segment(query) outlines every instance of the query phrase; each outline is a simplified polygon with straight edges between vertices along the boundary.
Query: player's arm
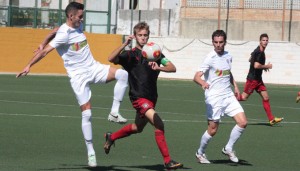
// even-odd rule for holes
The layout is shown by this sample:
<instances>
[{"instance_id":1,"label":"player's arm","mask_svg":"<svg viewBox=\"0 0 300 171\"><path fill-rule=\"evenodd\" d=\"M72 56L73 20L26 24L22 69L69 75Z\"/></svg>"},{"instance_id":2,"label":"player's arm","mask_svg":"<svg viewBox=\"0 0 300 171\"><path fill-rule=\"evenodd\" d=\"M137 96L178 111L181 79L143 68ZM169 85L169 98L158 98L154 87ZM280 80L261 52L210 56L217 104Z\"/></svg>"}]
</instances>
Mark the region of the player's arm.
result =
<instances>
[{"instance_id":1,"label":"player's arm","mask_svg":"<svg viewBox=\"0 0 300 171\"><path fill-rule=\"evenodd\" d=\"M272 69L272 65L269 61L269 63L265 65L260 64L262 63L256 62L254 64L254 68L257 69L262 69L266 71L269 71L267 70Z\"/></svg>"},{"instance_id":2,"label":"player's arm","mask_svg":"<svg viewBox=\"0 0 300 171\"><path fill-rule=\"evenodd\" d=\"M230 75L230 81L231 83L234 87L234 92L237 98L238 96L239 98L240 94L239 88L236 82L235 81L233 76L231 72Z\"/></svg>"},{"instance_id":3,"label":"player's arm","mask_svg":"<svg viewBox=\"0 0 300 171\"><path fill-rule=\"evenodd\" d=\"M161 59L161 62L162 66L160 66L155 62L150 62L148 63L150 67L154 70L156 70L164 72L176 72L176 68L174 64L171 61L164 57L164 58Z\"/></svg>"},{"instance_id":4,"label":"player's arm","mask_svg":"<svg viewBox=\"0 0 300 171\"><path fill-rule=\"evenodd\" d=\"M204 90L209 88L209 84L204 80L203 81L202 77L204 73L201 71L197 71L194 76L194 77L193 81L197 84L201 86Z\"/></svg>"},{"instance_id":5,"label":"player's arm","mask_svg":"<svg viewBox=\"0 0 300 171\"><path fill-rule=\"evenodd\" d=\"M57 27L55 28L46 36L42 42L34 52L35 53L36 53L44 49L44 48L55 36L59 28L60 27Z\"/></svg>"},{"instance_id":6,"label":"player's arm","mask_svg":"<svg viewBox=\"0 0 300 171\"><path fill-rule=\"evenodd\" d=\"M17 78L22 76L26 76L30 71L30 68L39 61L43 58L50 52L55 48L51 47L53 46L47 45L44 49L37 52L25 67L22 72L18 73L16 76Z\"/></svg>"},{"instance_id":7,"label":"player's arm","mask_svg":"<svg viewBox=\"0 0 300 171\"><path fill-rule=\"evenodd\" d=\"M124 49L129 43L130 45L130 43L134 37L135 36L132 35L128 36L128 37L124 43L117 48L109 55L108 60L108 61L112 63L117 64L119 63L119 59L117 57Z\"/></svg>"}]
</instances>

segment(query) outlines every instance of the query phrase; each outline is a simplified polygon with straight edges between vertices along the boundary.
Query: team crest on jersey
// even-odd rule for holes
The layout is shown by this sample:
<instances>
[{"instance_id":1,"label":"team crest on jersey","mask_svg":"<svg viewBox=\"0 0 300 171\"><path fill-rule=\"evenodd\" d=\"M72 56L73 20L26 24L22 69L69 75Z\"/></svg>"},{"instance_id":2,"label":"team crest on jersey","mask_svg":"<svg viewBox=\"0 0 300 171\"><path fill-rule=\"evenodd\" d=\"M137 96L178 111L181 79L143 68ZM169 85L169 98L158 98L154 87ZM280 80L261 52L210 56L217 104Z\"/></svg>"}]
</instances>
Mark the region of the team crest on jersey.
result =
<instances>
[{"instance_id":1,"label":"team crest on jersey","mask_svg":"<svg viewBox=\"0 0 300 171\"><path fill-rule=\"evenodd\" d=\"M215 72L216 75L221 77L222 76L230 75L230 70L219 70L218 68Z\"/></svg>"},{"instance_id":2,"label":"team crest on jersey","mask_svg":"<svg viewBox=\"0 0 300 171\"><path fill-rule=\"evenodd\" d=\"M142 106L144 108L148 108L149 106L149 104L147 103L143 103Z\"/></svg>"}]
</instances>

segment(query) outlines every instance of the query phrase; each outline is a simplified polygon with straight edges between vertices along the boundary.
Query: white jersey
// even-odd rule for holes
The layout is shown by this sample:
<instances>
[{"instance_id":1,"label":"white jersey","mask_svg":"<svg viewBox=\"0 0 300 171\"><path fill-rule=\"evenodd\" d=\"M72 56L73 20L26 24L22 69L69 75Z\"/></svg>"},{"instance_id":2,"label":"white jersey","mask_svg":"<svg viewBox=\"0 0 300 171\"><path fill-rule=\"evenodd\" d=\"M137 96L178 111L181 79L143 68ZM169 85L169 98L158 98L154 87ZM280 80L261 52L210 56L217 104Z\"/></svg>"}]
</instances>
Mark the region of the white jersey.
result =
<instances>
[{"instance_id":1,"label":"white jersey","mask_svg":"<svg viewBox=\"0 0 300 171\"><path fill-rule=\"evenodd\" d=\"M208 54L203 63L200 67L199 71L201 71L204 73L204 77L205 81L209 84L209 89L205 89L205 98L213 98L223 96L234 95L231 88L230 76L231 70L232 56L226 51L225 50L223 54L224 55L220 56L214 51L213 51Z\"/></svg>"},{"instance_id":2,"label":"white jersey","mask_svg":"<svg viewBox=\"0 0 300 171\"><path fill-rule=\"evenodd\" d=\"M69 77L73 77L74 75L79 74L83 72L87 72L96 62L94 58L91 53L89 46L87 42L86 37L83 32L83 27L82 23L80 27L75 29L70 27L65 23L65 24L61 25L56 34L55 38L49 43L52 47L56 48L57 51L62 58L64 62L64 66L69 76Z\"/></svg>"}]
</instances>

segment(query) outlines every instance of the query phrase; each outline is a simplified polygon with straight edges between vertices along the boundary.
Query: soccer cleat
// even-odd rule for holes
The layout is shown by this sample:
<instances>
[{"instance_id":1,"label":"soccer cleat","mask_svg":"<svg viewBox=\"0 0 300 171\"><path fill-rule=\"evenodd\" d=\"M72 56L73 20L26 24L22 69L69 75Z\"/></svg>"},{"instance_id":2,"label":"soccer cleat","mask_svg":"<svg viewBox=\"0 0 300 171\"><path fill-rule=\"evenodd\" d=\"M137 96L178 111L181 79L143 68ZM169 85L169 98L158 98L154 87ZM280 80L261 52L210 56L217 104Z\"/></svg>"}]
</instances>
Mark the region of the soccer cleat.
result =
<instances>
[{"instance_id":1,"label":"soccer cleat","mask_svg":"<svg viewBox=\"0 0 300 171\"><path fill-rule=\"evenodd\" d=\"M107 155L110 151L111 146L115 143L113 142L115 141L111 140L111 134L113 133L107 132L105 135L106 142L105 142L104 146L104 150Z\"/></svg>"},{"instance_id":2,"label":"soccer cleat","mask_svg":"<svg viewBox=\"0 0 300 171\"><path fill-rule=\"evenodd\" d=\"M120 113L110 113L108 116L108 121L113 122L119 123L123 124L127 122L127 119L123 118L125 117L122 117Z\"/></svg>"},{"instance_id":3,"label":"soccer cleat","mask_svg":"<svg viewBox=\"0 0 300 171\"><path fill-rule=\"evenodd\" d=\"M298 103L300 100L300 92L298 92L296 99L296 103Z\"/></svg>"},{"instance_id":4,"label":"soccer cleat","mask_svg":"<svg viewBox=\"0 0 300 171\"><path fill-rule=\"evenodd\" d=\"M222 152L225 156L226 154L232 162L237 163L239 162L239 160L235 154L235 152L233 151L226 151L225 146L222 150Z\"/></svg>"},{"instance_id":5,"label":"soccer cleat","mask_svg":"<svg viewBox=\"0 0 300 171\"><path fill-rule=\"evenodd\" d=\"M282 121L284 118L279 118L275 117L273 120L269 121L270 125L272 126Z\"/></svg>"},{"instance_id":6,"label":"soccer cleat","mask_svg":"<svg viewBox=\"0 0 300 171\"><path fill-rule=\"evenodd\" d=\"M210 164L210 162L207 158L205 154L198 154L198 152L196 152L196 155L195 153L197 160L198 158L198 162L204 164Z\"/></svg>"},{"instance_id":7,"label":"soccer cleat","mask_svg":"<svg viewBox=\"0 0 300 171\"><path fill-rule=\"evenodd\" d=\"M169 160L171 161L167 163L165 163L165 168L169 170L170 169L176 169L184 167L182 166L184 165L180 163L173 160Z\"/></svg>"},{"instance_id":8,"label":"soccer cleat","mask_svg":"<svg viewBox=\"0 0 300 171\"><path fill-rule=\"evenodd\" d=\"M88 156L88 166L91 167L96 167L97 165L96 158L95 154L92 154Z\"/></svg>"}]
</instances>

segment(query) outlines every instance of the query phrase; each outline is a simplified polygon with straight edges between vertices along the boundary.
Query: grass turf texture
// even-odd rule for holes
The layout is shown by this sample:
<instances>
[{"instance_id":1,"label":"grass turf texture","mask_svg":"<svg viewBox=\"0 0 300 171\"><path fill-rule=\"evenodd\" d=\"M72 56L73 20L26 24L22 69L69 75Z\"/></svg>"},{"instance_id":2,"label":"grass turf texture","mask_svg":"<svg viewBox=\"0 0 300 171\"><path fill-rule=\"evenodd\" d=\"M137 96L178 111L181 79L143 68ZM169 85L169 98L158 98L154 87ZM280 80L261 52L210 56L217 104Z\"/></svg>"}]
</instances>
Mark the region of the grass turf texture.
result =
<instances>
[{"instance_id":1,"label":"grass turf texture","mask_svg":"<svg viewBox=\"0 0 300 171\"><path fill-rule=\"evenodd\" d=\"M108 156L103 151L104 138L103 136L106 131L115 131L123 126L108 122L107 117L111 107L114 82L108 84L92 86L93 126L94 145L97 157L98 167L91 169L87 167L87 161L86 150L81 130L81 114L67 77L43 76L28 76L24 78L16 79L14 75L0 75L0 152L0 171L28 171L39 170L43 171L62 170L69 170L84 171L88 170L135 171L151 171L164 170L162 159L155 143L152 125L147 125L142 134L138 134L116 141L116 147L113 146ZM285 118L284 122L272 127L268 125L268 121L261 103L261 98L255 93L246 102L242 102L249 124L241 139L236 143L235 150L240 160L240 164L233 164L221 152L222 147L226 144L231 130L234 124L230 118L223 118L217 135L213 138L208 147L206 153L212 164L208 165L199 164L195 158L195 153L199 145L199 141L207 126L203 93L202 89L191 81L158 80L159 98L156 110L165 121L166 137L172 158L184 164L183 170L193 171L204 170L209 171L220 170L224 171L241 170L262 170L266 171L285 170L293 171L299 170L300 166L299 158L300 140L300 104L295 104L295 97L299 90L299 86L267 85L273 113L277 116ZM121 108L122 115L132 123L135 113L126 93ZM243 84L239 84L241 92Z\"/></svg>"}]
</instances>

